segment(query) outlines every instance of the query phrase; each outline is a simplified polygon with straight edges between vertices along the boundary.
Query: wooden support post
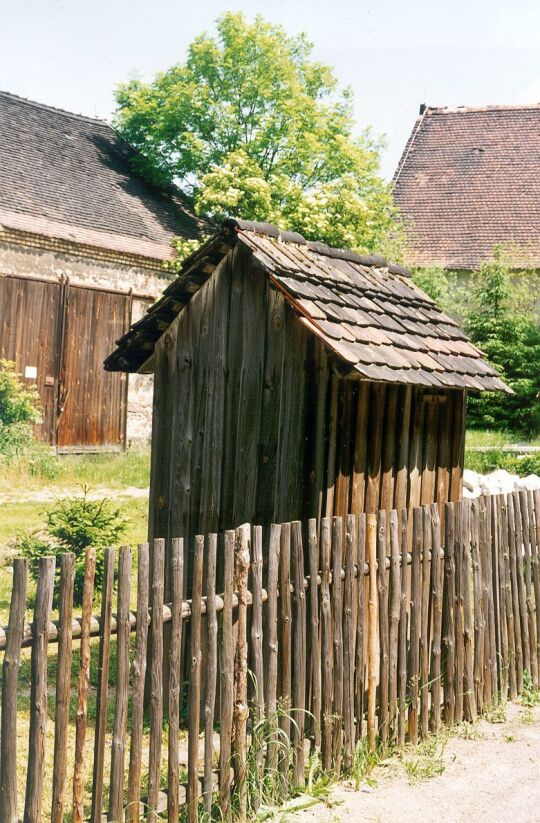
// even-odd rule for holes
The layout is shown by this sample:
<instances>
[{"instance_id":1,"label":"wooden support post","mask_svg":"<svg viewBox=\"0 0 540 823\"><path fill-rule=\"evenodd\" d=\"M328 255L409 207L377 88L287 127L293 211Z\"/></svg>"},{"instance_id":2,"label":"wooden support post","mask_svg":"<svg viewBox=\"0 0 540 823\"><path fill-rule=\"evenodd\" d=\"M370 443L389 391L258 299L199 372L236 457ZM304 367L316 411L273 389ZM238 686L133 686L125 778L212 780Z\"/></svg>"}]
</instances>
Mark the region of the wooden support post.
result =
<instances>
[{"instance_id":1,"label":"wooden support post","mask_svg":"<svg viewBox=\"0 0 540 823\"><path fill-rule=\"evenodd\" d=\"M204 548L204 537L198 534L195 538L193 560L191 634L190 639L190 663L188 701L188 771L187 794L187 820L191 823L197 823L199 816L198 812L199 788L199 746L201 691L201 624Z\"/></svg>"},{"instance_id":2,"label":"wooden support post","mask_svg":"<svg viewBox=\"0 0 540 823\"><path fill-rule=\"evenodd\" d=\"M377 606L377 574L376 570L377 560L377 515L371 511L367 514L366 531L366 553L369 565L369 612L368 635L368 745L371 752L375 751L376 743L376 700L378 623Z\"/></svg>"},{"instance_id":3,"label":"wooden support post","mask_svg":"<svg viewBox=\"0 0 540 823\"><path fill-rule=\"evenodd\" d=\"M13 563L13 584L9 616L7 640L2 669L2 695L0 770L0 820L10 823L15 823L19 820L18 809L17 770L17 697L21 647L24 625L28 576L28 560L24 558L16 558Z\"/></svg>"},{"instance_id":4,"label":"wooden support post","mask_svg":"<svg viewBox=\"0 0 540 823\"><path fill-rule=\"evenodd\" d=\"M92 611L96 557L96 552L94 548L86 549L81 622L80 659L77 698L73 784L73 809L72 813L73 823L84 823L84 765L85 743L87 723L87 709L90 667L90 626Z\"/></svg>"},{"instance_id":5,"label":"wooden support post","mask_svg":"<svg viewBox=\"0 0 540 823\"><path fill-rule=\"evenodd\" d=\"M148 620L143 617L148 616L150 579L149 560L149 547L148 543L138 545L137 580L137 620L135 644L135 657L133 663L132 702L131 733L126 816L127 823L139 823L139 809L142 761L142 743L145 681L147 657Z\"/></svg>"}]
</instances>

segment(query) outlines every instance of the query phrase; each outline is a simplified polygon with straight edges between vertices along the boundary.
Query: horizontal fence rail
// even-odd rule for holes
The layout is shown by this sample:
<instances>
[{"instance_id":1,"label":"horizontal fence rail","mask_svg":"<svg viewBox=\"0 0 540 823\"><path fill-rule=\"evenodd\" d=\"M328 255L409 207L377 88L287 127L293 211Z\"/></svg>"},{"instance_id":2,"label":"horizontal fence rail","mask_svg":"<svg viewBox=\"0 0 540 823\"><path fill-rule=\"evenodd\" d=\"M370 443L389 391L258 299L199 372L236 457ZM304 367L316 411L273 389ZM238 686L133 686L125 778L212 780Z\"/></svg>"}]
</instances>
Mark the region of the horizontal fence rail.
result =
<instances>
[{"instance_id":1,"label":"horizontal fence rail","mask_svg":"<svg viewBox=\"0 0 540 823\"><path fill-rule=\"evenodd\" d=\"M264 805L283 802L293 789L306 783L310 752L318 755L320 769L336 777L351 770L357 746L416 742L446 725L473 720L488 705L538 685L540 660L540 492L524 491L414 509L274 525L265 528L246 524L225 534L200 536L188 547L181 538L105 552L99 616L93 615L96 552L87 551L81 614L73 616L74 557L62 556L56 585L54 559L41 559L32 622L25 622L28 568L26 559L15 559L9 623L0 633L3 652L0 757L0 821L53 819L129 821L210 817L247 820ZM18 784L18 758L27 761L25 786ZM16 744L24 721L28 745ZM51 621L54 585L59 619ZM18 710L25 699L27 722ZM189 574L190 600L184 598Z\"/></svg>"}]
</instances>

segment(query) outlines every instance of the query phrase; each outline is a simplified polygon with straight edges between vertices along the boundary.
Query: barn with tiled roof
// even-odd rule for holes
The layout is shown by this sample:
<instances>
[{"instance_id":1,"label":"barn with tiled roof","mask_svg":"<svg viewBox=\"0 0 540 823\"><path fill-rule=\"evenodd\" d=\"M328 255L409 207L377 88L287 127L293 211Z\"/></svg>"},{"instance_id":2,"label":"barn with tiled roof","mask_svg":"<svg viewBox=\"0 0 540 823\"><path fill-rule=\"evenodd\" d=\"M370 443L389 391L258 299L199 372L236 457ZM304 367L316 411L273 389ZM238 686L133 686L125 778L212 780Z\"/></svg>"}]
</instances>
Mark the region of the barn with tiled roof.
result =
<instances>
[{"instance_id":1,"label":"barn with tiled roof","mask_svg":"<svg viewBox=\"0 0 540 823\"><path fill-rule=\"evenodd\" d=\"M133 150L105 121L73 114L0 91L0 358L13 360L24 381L37 387L44 417L36 432L48 444L64 451L121 449L128 440L149 437L151 416L151 380L133 377L128 390L127 378L104 373L101 362L116 338L145 311L172 278L167 266L174 257L172 237L197 239L204 227L176 187L156 188L132 171Z\"/></svg>"},{"instance_id":2,"label":"barn with tiled roof","mask_svg":"<svg viewBox=\"0 0 540 823\"><path fill-rule=\"evenodd\" d=\"M186 536L231 528L243 522L267 523L436 503L440 506L461 496L466 396L469 391L508 389L451 317L446 316L413 282L408 271L376 256L335 249L271 225L231 219L185 263L179 276L152 307L121 339L104 364L108 370L155 373L152 473L150 495L150 529L152 537Z\"/></svg>"},{"instance_id":3,"label":"barn with tiled roof","mask_svg":"<svg viewBox=\"0 0 540 823\"><path fill-rule=\"evenodd\" d=\"M411 264L420 265L438 264L452 270L473 270L490 257L496 244L506 246L517 267L540 269L540 104L526 105L442 108L422 106L393 178L394 199L403 217L408 245L408 258Z\"/></svg>"}]
</instances>

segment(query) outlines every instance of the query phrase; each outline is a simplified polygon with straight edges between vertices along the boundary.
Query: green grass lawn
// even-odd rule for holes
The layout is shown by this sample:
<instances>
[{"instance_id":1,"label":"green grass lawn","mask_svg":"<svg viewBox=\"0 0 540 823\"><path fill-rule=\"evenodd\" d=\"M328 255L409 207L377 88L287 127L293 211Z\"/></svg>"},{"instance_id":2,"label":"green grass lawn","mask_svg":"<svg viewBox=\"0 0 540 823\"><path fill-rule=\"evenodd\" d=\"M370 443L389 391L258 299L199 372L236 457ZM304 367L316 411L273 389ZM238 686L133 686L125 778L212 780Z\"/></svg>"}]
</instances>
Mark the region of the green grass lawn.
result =
<instances>
[{"instance_id":1,"label":"green grass lawn","mask_svg":"<svg viewBox=\"0 0 540 823\"><path fill-rule=\"evenodd\" d=\"M147 539L148 501L146 497L134 497L122 496L122 490L131 487L143 489L148 487L150 458L149 449L129 451L124 454L75 455L58 457L58 475L53 479L46 479L34 476L23 469L10 468L0 475L0 624L7 624L12 581L11 562L13 551L10 545L20 532L30 532L43 529L45 510L54 500L68 494L77 496L86 485L93 494L111 495L127 521L127 529L121 543L135 545ZM27 500L34 495L38 496L44 492L52 492L54 498L50 501L41 499ZM17 502L18 493L22 501Z\"/></svg>"}]
</instances>

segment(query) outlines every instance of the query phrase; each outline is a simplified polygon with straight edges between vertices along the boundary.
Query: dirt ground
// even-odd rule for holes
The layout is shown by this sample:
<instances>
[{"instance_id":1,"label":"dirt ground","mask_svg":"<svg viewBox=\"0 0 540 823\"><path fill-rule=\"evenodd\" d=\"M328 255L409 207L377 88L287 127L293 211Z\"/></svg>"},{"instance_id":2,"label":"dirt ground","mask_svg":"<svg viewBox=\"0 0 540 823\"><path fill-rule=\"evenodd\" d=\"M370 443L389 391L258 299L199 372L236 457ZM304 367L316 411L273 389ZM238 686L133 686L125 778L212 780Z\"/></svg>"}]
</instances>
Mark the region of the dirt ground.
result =
<instances>
[{"instance_id":1,"label":"dirt ground","mask_svg":"<svg viewBox=\"0 0 540 823\"><path fill-rule=\"evenodd\" d=\"M410 776L403 764L393 758L385 765L379 765L357 792L352 785L340 784L333 788L327 801L287 817L287 821L327 823L342 821L369 821L373 823L396 823L418 821L425 823L460 823L464 821L495 821L499 823L533 823L540 820L540 707L531 710L515 704L507 704L505 722L491 723L484 720L474 724L467 736L450 737L441 750L441 774L425 779Z\"/></svg>"}]
</instances>

